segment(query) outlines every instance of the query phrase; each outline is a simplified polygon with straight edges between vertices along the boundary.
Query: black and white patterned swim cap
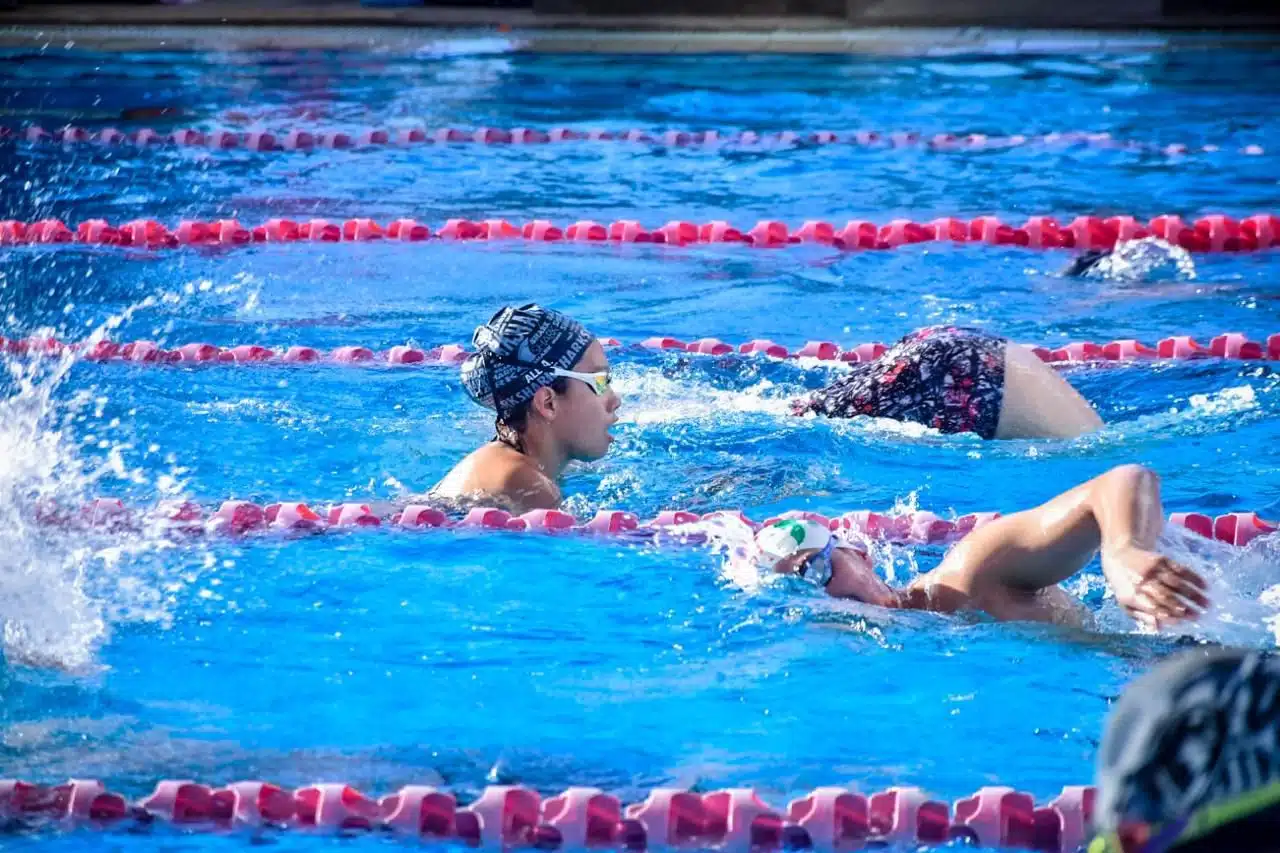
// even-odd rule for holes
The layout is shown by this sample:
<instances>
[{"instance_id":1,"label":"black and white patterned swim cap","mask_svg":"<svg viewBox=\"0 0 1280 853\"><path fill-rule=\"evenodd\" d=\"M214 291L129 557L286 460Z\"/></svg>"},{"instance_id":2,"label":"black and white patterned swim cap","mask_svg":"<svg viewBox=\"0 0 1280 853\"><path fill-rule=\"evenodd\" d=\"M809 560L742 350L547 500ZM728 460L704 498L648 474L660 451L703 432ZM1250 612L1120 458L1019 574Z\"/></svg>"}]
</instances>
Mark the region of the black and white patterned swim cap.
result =
<instances>
[{"instance_id":1,"label":"black and white patterned swim cap","mask_svg":"<svg viewBox=\"0 0 1280 853\"><path fill-rule=\"evenodd\" d=\"M472 341L477 351L466 359L461 368L462 380L470 396L481 405L494 410L500 419L505 419L514 408L532 399L537 390L551 383L555 378L546 368L571 369L595 339L580 323L559 312L533 304L517 307L507 306L499 310L488 322L475 330Z\"/></svg>"},{"instance_id":2,"label":"black and white patterned swim cap","mask_svg":"<svg viewBox=\"0 0 1280 853\"><path fill-rule=\"evenodd\" d=\"M1280 658L1260 652L1194 650L1167 660L1128 687L1111 714L1098 757L1096 823L1104 831L1114 831L1123 819L1155 824L1184 817L1207 805L1219 803L1280 780Z\"/></svg>"}]
</instances>

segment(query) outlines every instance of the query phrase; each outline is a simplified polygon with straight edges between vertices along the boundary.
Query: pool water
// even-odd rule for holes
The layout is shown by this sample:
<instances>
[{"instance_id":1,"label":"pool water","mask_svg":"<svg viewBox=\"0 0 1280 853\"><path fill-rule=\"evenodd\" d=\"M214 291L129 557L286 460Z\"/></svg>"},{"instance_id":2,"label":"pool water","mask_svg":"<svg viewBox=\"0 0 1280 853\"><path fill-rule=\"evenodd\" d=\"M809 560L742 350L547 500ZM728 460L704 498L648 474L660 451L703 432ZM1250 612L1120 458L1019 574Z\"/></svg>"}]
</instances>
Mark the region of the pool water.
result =
<instances>
[{"instance_id":1,"label":"pool water","mask_svg":"<svg viewBox=\"0 0 1280 853\"><path fill-rule=\"evenodd\" d=\"M136 796L160 778L267 779L286 786L341 779L374 794L433 780L470 796L492 780L515 780L546 792L586 783L634 801L650 786L755 786L775 805L820 784L914 784L951 799L998 781L1045 797L1089 779L1103 719L1123 684L1182 642L1215 641L1274 646L1276 546L1265 537L1242 551L1169 534L1168 548L1213 577L1217 608L1186 636L1138 634L1106 600L1096 566L1067 584L1097 610L1102 629L1090 633L871 609L735 570L713 548L485 533L376 531L236 539L54 530L32 521L35 501L109 495L143 507L161 500L389 500L430 487L493 427L447 367L173 366L12 361L0 423L0 620L6 624L0 678L0 775L46 781L89 776ZM760 151L578 142L538 147L426 146L283 153L0 143L0 215L28 220L312 217L578 219L786 220L1001 215L1248 215L1280 209L1274 154L1238 156L1244 144L1280 152L1275 83L1280 54L1261 46L1181 51L1175 43L1148 52L914 57L607 57L488 53L96 54L76 47L6 55L0 106L11 124L140 127L137 110L174 109L148 126L360 130L369 125L1042 133L1083 129L1156 144L1221 145L1222 152L1178 155L1070 146L952 153L834 146ZM1030 343L1278 332L1280 252L1196 256L1194 274L1107 281L1061 277L1068 253L927 244L885 252L751 248L379 242L164 251L35 246L0 249L0 294L8 337L44 330L75 341L103 328L112 339L315 346L462 343L501 303L543 302L625 342L660 334L686 339L888 341L924 324L966 322ZM786 401L840 373L831 365L652 353L630 346L611 353L624 403L612 453L565 478L569 511L743 508L756 519L791 508L825 513L915 505L944 514L1025 508L1118 463L1143 462L1160 472L1168 510L1280 512L1280 387L1271 364L1221 360L1067 368L1109 426L1080 440L989 443L886 422L792 419ZM881 554L896 584L936 564L940 549L893 547ZM5 837L3 846L99 846L100 835ZM172 835L168 850L243 844L243 839ZM154 838L113 834L112 846L151 848ZM311 847L338 842L297 836L280 843Z\"/></svg>"}]
</instances>

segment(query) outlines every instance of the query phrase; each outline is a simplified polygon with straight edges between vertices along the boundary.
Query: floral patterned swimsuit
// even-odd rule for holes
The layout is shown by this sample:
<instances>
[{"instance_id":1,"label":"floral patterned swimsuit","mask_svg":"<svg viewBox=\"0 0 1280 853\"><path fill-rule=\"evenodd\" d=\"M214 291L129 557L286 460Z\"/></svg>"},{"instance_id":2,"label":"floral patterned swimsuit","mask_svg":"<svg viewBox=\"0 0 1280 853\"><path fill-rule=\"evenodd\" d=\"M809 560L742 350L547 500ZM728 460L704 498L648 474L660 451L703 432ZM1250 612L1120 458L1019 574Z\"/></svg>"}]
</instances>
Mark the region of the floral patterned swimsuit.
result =
<instances>
[{"instance_id":1,"label":"floral patterned swimsuit","mask_svg":"<svg viewBox=\"0 0 1280 853\"><path fill-rule=\"evenodd\" d=\"M1006 340L976 329L948 326L924 328L906 336L872 362L852 364L853 373L794 403L794 414L814 412L832 417L874 416L918 423L946 433L974 432L984 439L994 439L1003 401Z\"/></svg>"}]
</instances>

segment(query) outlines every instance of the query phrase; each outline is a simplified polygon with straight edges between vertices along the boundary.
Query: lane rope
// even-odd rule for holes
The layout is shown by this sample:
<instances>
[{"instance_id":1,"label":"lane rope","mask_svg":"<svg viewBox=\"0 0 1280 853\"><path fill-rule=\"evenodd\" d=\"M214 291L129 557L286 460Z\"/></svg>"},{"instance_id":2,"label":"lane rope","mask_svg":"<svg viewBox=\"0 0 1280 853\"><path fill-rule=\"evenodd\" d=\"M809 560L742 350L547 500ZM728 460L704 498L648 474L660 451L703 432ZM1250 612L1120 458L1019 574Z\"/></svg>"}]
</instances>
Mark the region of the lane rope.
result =
<instances>
[{"instance_id":1,"label":"lane rope","mask_svg":"<svg viewBox=\"0 0 1280 853\"><path fill-rule=\"evenodd\" d=\"M158 523L185 533L236 536L274 531L322 532L332 529L390 528L404 530L443 529L614 536L626 539L701 542L706 534L692 525L711 523L742 525L753 532L778 520L789 519L814 520L834 531L849 531L872 541L900 544L951 544L1002 515L997 512L972 513L948 519L927 510L892 513L856 509L834 517L806 511L789 511L757 522L741 510L722 510L706 513L670 509L643 521L638 513L604 508L585 521L561 510L535 510L515 516L497 507L476 507L463 514L427 504L411 504L383 515L364 502L343 502L315 509L301 500L262 505L248 500L226 500L214 509L189 501L168 501L146 509L128 507L118 498L100 497L75 510L44 504L37 507L37 520L47 524L119 530L139 529L146 523ZM1231 512L1213 517L1200 513L1176 512L1168 517L1170 524L1223 543L1241 547L1278 529L1278 523L1263 519L1255 512Z\"/></svg>"},{"instance_id":2,"label":"lane rope","mask_svg":"<svg viewBox=\"0 0 1280 853\"><path fill-rule=\"evenodd\" d=\"M516 785L491 785L464 807L451 792L427 785L410 785L377 799L343 783L318 783L290 790L257 779L213 787L188 780L160 780L151 794L132 802L94 779L73 779L60 785L42 786L18 780L0 780L0 815L23 824L58 822L84 828L114 829L123 825L170 824L189 830L259 829L353 831L384 830L404 838L452 840L487 849L719 849L735 851L859 849L866 843L940 846L954 841L983 847L1073 853L1088 840L1097 793L1092 786L1068 786L1048 802L1038 806L1032 795L1002 786L987 786L953 803L931 798L917 787L895 787L865 795L849 787L823 786L790 801L783 810L768 804L754 788L731 788L702 793L673 788L652 788L642 801L624 805L618 798L595 787L571 787L545 799L533 789Z\"/></svg>"},{"instance_id":3,"label":"lane rope","mask_svg":"<svg viewBox=\"0 0 1280 853\"><path fill-rule=\"evenodd\" d=\"M1216 154L1250 157L1266 155L1266 150L1258 144L1165 144L1119 139L1107 132L1078 131L1003 135L868 131L694 131L676 130L539 128L449 127L367 128L351 131L296 128L242 131L228 128L201 129L183 128L168 132L146 127L127 132L110 126L97 130L69 125L51 130L38 125L0 128L0 138L10 137L32 143L146 147L161 146L195 147L216 150L240 149L261 152L325 149L364 149L377 147L419 145L535 145L572 142L628 143L658 147L771 149L838 145L870 149L921 150L935 152L986 152L1028 147L1053 150L1080 148L1177 156Z\"/></svg>"},{"instance_id":4,"label":"lane rope","mask_svg":"<svg viewBox=\"0 0 1280 853\"><path fill-rule=\"evenodd\" d=\"M460 364L471 352L463 345L451 344L422 349L405 343L384 350L351 344L324 350L299 344L285 347L262 344L244 344L225 348L205 342L191 342L167 349L150 340L126 341L64 342L54 337L0 338L0 351L13 355L56 357L67 353L89 361L146 364L297 364L382 365L395 366ZM1081 341L1054 348L1021 343L1047 363L1167 360L1215 358L1234 360L1280 360L1280 332L1269 335L1264 342L1252 340L1246 334L1233 332L1217 335L1203 345L1191 336L1170 336L1151 345L1130 338L1103 343ZM890 347L882 342L867 342L846 349L834 341L810 341L794 351L769 339L755 339L734 345L713 337L688 342L671 336L653 336L633 344L642 349L714 356L758 356L776 359L806 359L850 363L875 361ZM606 349L625 346L619 339L607 337L598 339Z\"/></svg>"},{"instance_id":5,"label":"lane rope","mask_svg":"<svg viewBox=\"0 0 1280 853\"><path fill-rule=\"evenodd\" d=\"M460 218L450 219L436 229L409 217L382 224L370 218L296 221L278 217L248 228L235 219L183 220L172 230L154 219L137 219L114 226L104 219L89 219L72 228L60 220L0 221L0 245L55 244L121 245L154 250L184 246L240 246L257 243L311 243L389 241L404 242L442 241L624 243L651 243L676 246L699 244L741 244L765 249L801 245L822 245L847 250L883 250L925 242L976 243L1046 249L1106 250L1120 242L1154 236L1195 253L1259 251L1280 245L1280 215L1257 214L1238 220L1220 213L1201 217L1189 224L1176 214L1161 214L1143 223L1131 216L1078 216L1064 226L1051 216L1033 216L1017 227L990 215L973 218L941 217L925 223L899 218L882 225L866 220L849 220L842 226L823 220L808 220L794 230L779 220L763 220L745 230L722 220L699 223L677 219L650 230L635 220L618 220L607 224L583 219L562 227L546 219L514 224L500 217L476 221Z\"/></svg>"}]
</instances>

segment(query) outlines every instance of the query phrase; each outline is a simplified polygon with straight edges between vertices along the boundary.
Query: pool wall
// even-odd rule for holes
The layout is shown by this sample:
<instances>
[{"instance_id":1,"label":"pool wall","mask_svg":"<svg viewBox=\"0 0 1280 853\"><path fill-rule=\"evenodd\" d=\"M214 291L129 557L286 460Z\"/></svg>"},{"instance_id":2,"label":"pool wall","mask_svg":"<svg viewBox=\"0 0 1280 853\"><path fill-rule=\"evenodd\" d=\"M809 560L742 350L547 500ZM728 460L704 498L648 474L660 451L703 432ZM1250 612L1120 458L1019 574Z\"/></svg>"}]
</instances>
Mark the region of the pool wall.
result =
<instances>
[{"instance_id":1,"label":"pool wall","mask_svg":"<svg viewBox=\"0 0 1280 853\"><path fill-rule=\"evenodd\" d=\"M503 25L517 27L685 30L692 28L723 32L787 29L834 30L851 27L946 27L965 26L1104 29L1280 29L1280 6L1269 0L1135 0L1119 3L1102 0L1081 0L1065 5L1026 0L514 0L510 3L380 8L351 1L283 0L267 4L230 0L205 0L187 5L18 2L14 9L0 8L0 25L96 24L101 25L234 25L283 27L397 25L436 27Z\"/></svg>"}]
</instances>

